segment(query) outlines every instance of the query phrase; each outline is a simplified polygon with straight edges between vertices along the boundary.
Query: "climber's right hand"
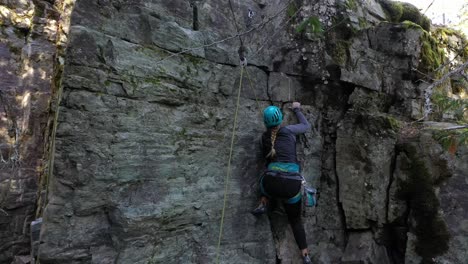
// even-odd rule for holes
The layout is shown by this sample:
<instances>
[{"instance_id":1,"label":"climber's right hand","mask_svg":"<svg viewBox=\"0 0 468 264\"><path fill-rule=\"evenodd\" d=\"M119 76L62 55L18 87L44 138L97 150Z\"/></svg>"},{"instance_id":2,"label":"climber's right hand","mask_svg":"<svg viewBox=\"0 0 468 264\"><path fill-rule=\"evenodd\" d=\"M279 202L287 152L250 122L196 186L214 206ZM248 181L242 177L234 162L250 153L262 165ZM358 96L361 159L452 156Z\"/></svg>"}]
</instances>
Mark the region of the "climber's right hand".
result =
<instances>
[{"instance_id":1,"label":"climber's right hand","mask_svg":"<svg viewBox=\"0 0 468 264\"><path fill-rule=\"evenodd\" d=\"M296 109L300 109L301 105L299 102L293 102L292 104L292 108L293 110Z\"/></svg>"}]
</instances>

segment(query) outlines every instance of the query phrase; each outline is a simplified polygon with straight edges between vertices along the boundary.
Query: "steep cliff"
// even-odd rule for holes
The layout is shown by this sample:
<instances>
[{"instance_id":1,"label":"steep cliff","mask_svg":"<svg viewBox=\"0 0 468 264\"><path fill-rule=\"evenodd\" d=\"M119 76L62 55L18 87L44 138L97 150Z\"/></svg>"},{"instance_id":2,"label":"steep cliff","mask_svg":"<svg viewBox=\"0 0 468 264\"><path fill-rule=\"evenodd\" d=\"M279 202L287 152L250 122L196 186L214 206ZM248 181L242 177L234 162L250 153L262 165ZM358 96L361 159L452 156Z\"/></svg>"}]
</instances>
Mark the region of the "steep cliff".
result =
<instances>
[{"instance_id":1,"label":"steep cliff","mask_svg":"<svg viewBox=\"0 0 468 264\"><path fill-rule=\"evenodd\" d=\"M65 42L61 33L67 28L60 28L68 9L67 1L47 1L14 0L10 1L0 1L0 242L0 263L9 263L15 255L29 255L30 249L30 242L29 225L36 216L35 210L37 201L45 197L45 192L39 193L40 175L47 166L45 151L48 140L49 116L49 105L54 83L54 67L57 51L64 47Z\"/></svg>"},{"instance_id":2,"label":"steep cliff","mask_svg":"<svg viewBox=\"0 0 468 264\"><path fill-rule=\"evenodd\" d=\"M44 171L43 182L48 182L47 199L39 204L38 212L43 218L38 259L40 263L213 263L219 258L222 263L300 263L299 255L283 209L279 205L266 217L256 218L249 213L258 199L258 177L263 167L258 144L264 128L260 112L267 105L274 104L282 108L288 123L297 122L288 107L292 101L300 101L314 129L298 139L298 152L304 178L320 190L318 207L306 209L304 220L313 263L431 263L435 260L461 264L467 258L463 249L468 243L468 231L464 224L467 150L462 147L450 157L434 139L436 125L413 122L424 116L426 80L444 61L443 52L432 44L428 21L410 6L395 5L388 1L323 0L313 1L231 1L149 1L79 0L74 3L66 52L54 64L49 60L47 95L54 91L50 116L35 120L54 120L48 128L51 167ZM27 177L34 183L25 223L31 222L37 176ZM7 250L0 262L10 260L13 255L25 254L5 243ZM11 191L12 173L6 171L3 189ZM238 52L241 46L248 63L241 71ZM229 163L232 129L235 133L232 158ZM19 222L4 218L8 226Z\"/></svg>"}]
</instances>

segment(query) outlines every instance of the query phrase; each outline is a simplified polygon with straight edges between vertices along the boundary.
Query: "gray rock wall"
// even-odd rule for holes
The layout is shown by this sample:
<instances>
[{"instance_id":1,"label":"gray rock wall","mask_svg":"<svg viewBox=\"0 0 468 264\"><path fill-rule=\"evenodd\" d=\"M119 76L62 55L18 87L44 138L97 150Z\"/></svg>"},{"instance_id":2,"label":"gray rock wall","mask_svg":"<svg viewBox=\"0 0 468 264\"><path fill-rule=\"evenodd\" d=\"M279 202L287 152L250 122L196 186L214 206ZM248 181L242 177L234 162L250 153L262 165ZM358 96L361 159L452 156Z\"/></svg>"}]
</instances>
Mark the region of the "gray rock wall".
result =
<instances>
[{"instance_id":1,"label":"gray rock wall","mask_svg":"<svg viewBox=\"0 0 468 264\"><path fill-rule=\"evenodd\" d=\"M258 199L258 177L264 165L259 150L259 139L264 130L260 110L271 104L282 107L286 124L297 122L289 108L291 101L300 101L313 130L298 138L298 155L305 178L320 190L319 206L305 210L303 218L313 263L417 263L430 260L426 250L430 246L421 234L416 192L410 188L418 179L410 168L425 168L433 181L423 183L437 206L439 191L442 199L436 211L428 210L436 224L440 219L452 236L448 251L437 251L437 260L453 264L464 259L465 229L456 225L463 219L462 186L466 164L462 148L454 159L455 174L446 183L447 159L439 145L431 139L431 133L411 134L421 130L403 125L421 116L423 87L411 71L419 66L421 30L384 22L385 14L378 2L321 0L314 3L303 1L232 1L235 20L226 1L134 1L79 0L68 4L73 7L69 34L63 34L58 40L69 39L65 54L58 52L54 82L58 84L51 107L51 114L59 113L52 131L50 180L40 239L39 263L211 263L217 261L217 249L222 263L300 263L299 253L283 209L277 205L268 216L256 218L249 213ZM237 29L242 39L249 64L240 76ZM228 164L233 126L235 133L232 161ZM1 262L9 261L17 252L10 249ZM225 210L219 249L218 244L223 206ZM418 156L410 154L409 147L418 149ZM14 223L10 218L4 221L8 227ZM236 97L242 80L239 104ZM323 28L322 32L316 28L316 20ZM235 113L238 105L239 109L236 124ZM59 24L67 28L66 20Z\"/></svg>"}]
</instances>

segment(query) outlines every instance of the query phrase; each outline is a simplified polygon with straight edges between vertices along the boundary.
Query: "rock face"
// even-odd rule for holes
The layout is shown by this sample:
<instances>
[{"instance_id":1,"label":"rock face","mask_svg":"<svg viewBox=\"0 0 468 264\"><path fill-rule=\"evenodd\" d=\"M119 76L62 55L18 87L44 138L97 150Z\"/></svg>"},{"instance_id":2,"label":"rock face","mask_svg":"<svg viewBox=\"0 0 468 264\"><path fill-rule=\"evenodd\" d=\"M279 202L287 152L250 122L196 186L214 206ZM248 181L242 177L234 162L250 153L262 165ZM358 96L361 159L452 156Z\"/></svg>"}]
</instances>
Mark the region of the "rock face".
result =
<instances>
[{"instance_id":1,"label":"rock face","mask_svg":"<svg viewBox=\"0 0 468 264\"><path fill-rule=\"evenodd\" d=\"M383 22L386 14L378 2L320 0L313 3L302 1L233 1L232 11L226 2L213 0L195 1L125 1L77 0L73 7L67 48L63 58L59 47L54 80L56 97L50 110L58 113L49 148L53 165L47 170L50 180L40 236L39 257L41 263L213 263L219 259L223 263L300 263L299 253L282 206L276 206L268 216L256 218L249 213L258 199L258 177L264 166L258 143L264 128L260 111L270 103L282 107L287 125L297 121L289 108L291 101L300 101L313 130L298 138L298 156L305 179L320 190L318 207L305 210L303 218L313 263L428 263L434 258L443 263L462 263L466 258L467 231L463 223L465 209L463 188L466 177L466 149L461 149L453 159L454 172L450 179L448 156L432 138L432 129L405 127L404 122L422 117L423 87L411 70L420 66L422 29ZM0 246L7 248L0 262L10 263L14 255L28 255L7 243ZM36 198L37 178L33 178L27 215L31 216ZM244 68L239 67L240 36L249 65ZM4 230L19 221L8 218L0 218ZM52 61L48 60L47 75L50 94ZM10 75L12 91L17 85L17 75ZM11 172L2 172L1 177L11 180ZM429 225L422 221L424 213L428 216ZM32 222L33 218L23 218L20 223ZM52 42L50 55L57 53ZM432 198L427 205L421 197ZM432 238L439 243L428 243Z\"/></svg>"},{"instance_id":2,"label":"rock face","mask_svg":"<svg viewBox=\"0 0 468 264\"><path fill-rule=\"evenodd\" d=\"M47 162L43 158L47 135L49 113L48 108L52 90L54 63L57 47L59 32L58 25L61 15L64 1L41 1L20 0L16 1L0 1L0 78L1 82L0 93L0 246L0 263L10 263L14 256L18 255L18 259L26 259L30 252L29 225L34 219L36 203L39 197L38 193L39 179L43 168L47 166Z\"/></svg>"}]
</instances>

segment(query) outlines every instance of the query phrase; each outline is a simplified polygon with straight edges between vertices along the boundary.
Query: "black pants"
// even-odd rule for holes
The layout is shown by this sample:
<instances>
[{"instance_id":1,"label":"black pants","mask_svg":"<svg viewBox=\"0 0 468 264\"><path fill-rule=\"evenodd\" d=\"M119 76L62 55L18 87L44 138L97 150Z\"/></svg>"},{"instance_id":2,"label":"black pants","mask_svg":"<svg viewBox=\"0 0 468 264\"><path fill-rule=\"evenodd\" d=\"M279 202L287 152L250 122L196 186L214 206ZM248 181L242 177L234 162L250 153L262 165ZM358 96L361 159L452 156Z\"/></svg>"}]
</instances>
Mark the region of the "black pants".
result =
<instances>
[{"instance_id":1,"label":"black pants","mask_svg":"<svg viewBox=\"0 0 468 264\"><path fill-rule=\"evenodd\" d=\"M263 179L263 187L266 193L274 198L287 199L291 198L298 194L301 188L301 181L297 180L287 179L273 176L269 175L265 175ZM292 204L284 203L284 207L290 224L291 225L296 242L301 250L307 248L307 244L305 232L301 217L301 210L302 204L300 199L297 203Z\"/></svg>"}]
</instances>

